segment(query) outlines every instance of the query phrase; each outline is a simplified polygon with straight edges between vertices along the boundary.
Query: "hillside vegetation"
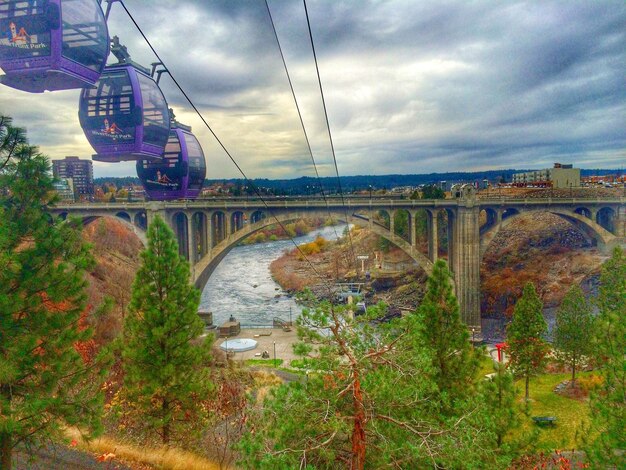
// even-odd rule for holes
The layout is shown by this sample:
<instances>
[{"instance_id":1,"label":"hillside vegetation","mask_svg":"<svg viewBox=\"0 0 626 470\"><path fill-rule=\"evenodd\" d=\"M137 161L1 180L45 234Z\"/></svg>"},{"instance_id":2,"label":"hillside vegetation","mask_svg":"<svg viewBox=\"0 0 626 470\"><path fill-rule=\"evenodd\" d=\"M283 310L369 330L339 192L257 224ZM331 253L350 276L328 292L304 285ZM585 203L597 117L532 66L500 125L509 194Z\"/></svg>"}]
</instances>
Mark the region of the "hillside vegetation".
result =
<instances>
[{"instance_id":1,"label":"hillside vegetation","mask_svg":"<svg viewBox=\"0 0 626 470\"><path fill-rule=\"evenodd\" d=\"M528 282L534 282L546 308L558 306L569 287L587 280L592 284L599 271L601 263L606 257L601 254L582 233L560 217L549 213L530 213L519 216L497 234L484 255L481 266L481 312L489 314L511 314L514 303L521 293L523 286Z\"/></svg>"},{"instance_id":2,"label":"hillside vegetation","mask_svg":"<svg viewBox=\"0 0 626 470\"><path fill-rule=\"evenodd\" d=\"M101 305L106 296L112 299L111 310L98 317L93 316L91 320L95 330L95 339L98 344L106 344L117 336L121 330L126 307L130 299L131 286L139 265L139 253L143 248L143 244L135 234L122 222L112 218L107 217L96 220L83 229L83 238L92 245L96 263L95 267L88 275L88 285L89 305L94 306Z\"/></svg>"}]
</instances>

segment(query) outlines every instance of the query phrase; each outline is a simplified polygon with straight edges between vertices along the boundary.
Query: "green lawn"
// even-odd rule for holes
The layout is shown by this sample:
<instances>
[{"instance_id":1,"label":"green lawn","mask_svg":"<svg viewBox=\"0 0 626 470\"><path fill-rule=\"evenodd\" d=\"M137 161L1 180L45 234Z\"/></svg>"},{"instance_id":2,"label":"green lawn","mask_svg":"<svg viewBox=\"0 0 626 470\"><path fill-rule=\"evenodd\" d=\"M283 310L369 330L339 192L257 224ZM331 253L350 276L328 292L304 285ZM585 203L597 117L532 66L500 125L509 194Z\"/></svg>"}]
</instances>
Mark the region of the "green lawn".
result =
<instances>
[{"instance_id":1,"label":"green lawn","mask_svg":"<svg viewBox=\"0 0 626 470\"><path fill-rule=\"evenodd\" d=\"M478 378L483 378L485 375L490 374L495 372L493 365L493 361L490 356L486 354L480 356L480 360L478 368L477 373Z\"/></svg>"},{"instance_id":2,"label":"green lawn","mask_svg":"<svg viewBox=\"0 0 626 470\"><path fill-rule=\"evenodd\" d=\"M254 366L279 367L283 363L283 359L248 359L245 361L245 365Z\"/></svg>"},{"instance_id":3,"label":"green lawn","mask_svg":"<svg viewBox=\"0 0 626 470\"><path fill-rule=\"evenodd\" d=\"M295 359L290 362L291 368L300 369L318 369L320 361L316 358L308 358L304 359Z\"/></svg>"},{"instance_id":4,"label":"green lawn","mask_svg":"<svg viewBox=\"0 0 626 470\"><path fill-rule=\"evenodd\" d=\"M516 432L523 433L537 432L537 437L534 443L541 450L552 450L556 449L569 450L580 447L578 433L580 437L582 423L588 423L589 417L589 406L587 401L581 401L565 397L554 392L555 387L561 382L570 378L569 372L561 374L544 374L531 379L529 390L530 399L528 416L520 411L521 428ZM552 426L539 426L532 421L532 416L553 416L557 418L556 425ZM523 410L524 404L524 381L519 379L516 383L520 406ZM579 373L580 377L588 374Z\"/></svg>"}]
</instances>

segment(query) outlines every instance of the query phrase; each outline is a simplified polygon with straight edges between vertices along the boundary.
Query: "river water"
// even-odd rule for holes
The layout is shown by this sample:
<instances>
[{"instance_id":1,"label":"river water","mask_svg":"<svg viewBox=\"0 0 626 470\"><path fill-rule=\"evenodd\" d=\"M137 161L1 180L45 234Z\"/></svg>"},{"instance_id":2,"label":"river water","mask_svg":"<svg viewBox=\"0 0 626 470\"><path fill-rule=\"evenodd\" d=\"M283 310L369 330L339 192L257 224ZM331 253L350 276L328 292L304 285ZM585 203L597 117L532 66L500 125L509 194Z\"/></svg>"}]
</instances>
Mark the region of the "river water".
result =
<instances>
[{"instance_id":1,"label":"river water","mask_svg":"<svg viewBox=\"0 0 626 470\"><path fill-rule=\"evenodd\" d=\"M284 320L294 319L301 313L301 307L297 305L293 298L289 297L271 277L270 268L271 262L280 257L284 252L296 248L291 240L279 240L279 241L237 246L228 253L212 274L203 291L200 305L203 310L213 311L213 323L218 326L229 319L232 314L243 326L254 325L271 325L274 317L278 317ZM316 230L305 236L293 238L297 244L307 243L314 240L319 234L327 240L334 240L343 234L346 225L338 225L333 227L324 227Z\"/></svg>"}]
</instances>

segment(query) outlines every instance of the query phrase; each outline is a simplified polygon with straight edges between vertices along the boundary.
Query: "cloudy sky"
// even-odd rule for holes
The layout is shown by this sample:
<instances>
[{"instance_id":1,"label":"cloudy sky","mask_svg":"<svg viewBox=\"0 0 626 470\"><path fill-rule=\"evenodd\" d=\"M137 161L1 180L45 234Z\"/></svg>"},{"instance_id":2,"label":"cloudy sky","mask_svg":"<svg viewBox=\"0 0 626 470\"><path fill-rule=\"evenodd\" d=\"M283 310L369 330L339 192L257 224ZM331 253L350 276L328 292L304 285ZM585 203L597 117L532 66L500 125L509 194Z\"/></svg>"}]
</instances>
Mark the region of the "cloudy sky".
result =
<instances>
[{"instance_id":1,"label":"cloudy sky","mask_svg":"<svg viewBox=\"0 0 626 470\"><path fill-rule=\"evenodd\" d=\"M340 175L436 172L509 168L543 168L557 161L587 168L620 168L626 166L626 3L622 0L447 1L311 0L307 2ZM265 5L264 0L125 0L126 5L181 85L248 176L273 178L315 175ZM321 176L335 175L302 1L298 0L268 0ZM0 112L14 117L15 124L26 127L31 141L54 159L74 154L85 158L93 153L79 125L77 116L78 90L30 95L0 85ZM168 77L164 76L160 84L179 121L192 125L205 151L210 179L241 176ZM146 65L156 60L120 6L114 5L109 24L110 35L118 35L135 60ZM134 164L95 164L96 176L134 175Z\"/></svg>"}]
</instances>

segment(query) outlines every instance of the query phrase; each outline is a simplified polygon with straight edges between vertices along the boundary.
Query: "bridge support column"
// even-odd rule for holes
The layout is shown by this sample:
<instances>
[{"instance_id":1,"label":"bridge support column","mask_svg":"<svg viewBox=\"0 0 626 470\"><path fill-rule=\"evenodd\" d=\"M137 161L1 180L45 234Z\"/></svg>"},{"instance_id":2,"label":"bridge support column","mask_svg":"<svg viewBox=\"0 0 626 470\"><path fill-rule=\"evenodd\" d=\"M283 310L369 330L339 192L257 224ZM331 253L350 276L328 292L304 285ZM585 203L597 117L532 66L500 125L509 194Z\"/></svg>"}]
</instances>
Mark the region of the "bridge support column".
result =
<instances>
[{"instance_id":1,"label":"bridge support column","mask_svg":"<svg viewBox=\"0 0 626 470\"><path fill-rule=\"evenodd\" d=\"M167 225L175 231L175 229L172 225L171 222L167 216L163 203L153 201L146 203L146 217L147 225L149 228L157 214L161 219L165 221Z\"/></svg>"},{"instance_id":2,"label":"bridge support column","mask_svg":"<svg viewBox=\"0 0 626 470\"><path fill-rule=\"evenodd\" d=\"M205 256L211 251L213 244L213 233L211 221L211 214L205 212L204 214L205 228L204 226L205 244L205 253L202 255Z\"/></svg>"},{"instance_id":3,"label":"bridge support column","mask_svg":"<svg viewBox=\"0 0 626 470\"><path fill-rule=\"evenodd\" d=\"M188 252L189 262L192 269L195 264L197 256L196 257L197 246L195 233L193 221L193 213L186 213L187 219L187 236Z\"/></svg>"},{"instance_id":4,"label":"bridge support column","mask_svg":"<svg viewBox=\"0 0 626 470\"><path fill-rule=\"evenodd\" d=\"M457 270L453 261L455 258L456 245L457 221L456 223L457 212L447 210L447 236L448 246L447 250L448 254L448 263L452 272L456 274Z\"/></svg>"},{"instance_id":5,"label":"bridge support column","mask_svg":"<svg viewBox=\"0 0 626 470\"><path fill-rule=\"evenodd\" d=\"M459 206L454 218L453 231L453 236L449 236L449 243L453 246L451 260L451 265L453 269L457 297L460 305L461 317L468 327L480 332L481 327L480 308L480 253L479 216L480 206L474 206L470 203L466 206Z\"/></svg>"},{"instance_id":6,"label":"bridge support column","mask_svg":"<svg viewBox=\"0 0 626 470\"><path fill-rule=\"evenodd\" d=\"M416 247L417 240L416 231L416 212L413 212L409 211L409 220L408 227L409 225L410 236L409 240L412 248Z\"/></svg>"},{"instance_id":7,"label":"bridge support column","mask_svg":"<svg viewBox=\"0 0 626 470\"><path fill-rule=\"evenodd\" d=\"M438 260L438 236L437 211L427 211L427 226L428 248L428 255L430 260L434 263Z\"/></svg>"},{"instance_id":8,"label":"bridge support column","mask_svg":"<svg viewBox=\"0 0 626 470\"><path fill-rule=\"evenodd\" d=\"M224 217L224 237L225 239L229 237L232 233L231 228L231 214L227 212L225 212Z\"/></svg>"},{"instance_id":9,"label":"bridge support column","mask_svg":"<svg viewBox=\"0 0 626 470\"><path fill-rule=\"evenodd\" d=\"M626 207L621 206L616 210L615 222L614 227L615 225L615 236L622 238L626 238Z\"/></svg>"}]
</instances>

